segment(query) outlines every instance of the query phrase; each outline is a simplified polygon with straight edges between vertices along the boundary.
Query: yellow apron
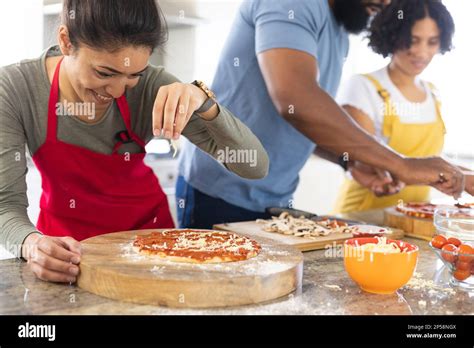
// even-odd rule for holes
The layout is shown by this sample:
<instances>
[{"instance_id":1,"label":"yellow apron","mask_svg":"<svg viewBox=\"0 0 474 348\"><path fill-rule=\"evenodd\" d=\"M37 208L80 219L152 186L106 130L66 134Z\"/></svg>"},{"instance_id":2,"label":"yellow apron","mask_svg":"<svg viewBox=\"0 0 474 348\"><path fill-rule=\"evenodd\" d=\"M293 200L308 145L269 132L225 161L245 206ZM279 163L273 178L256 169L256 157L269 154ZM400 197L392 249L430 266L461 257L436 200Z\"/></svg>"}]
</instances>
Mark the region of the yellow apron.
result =
<instances>
[{"instance_id":1,"label":"yellow apron","mask_svg":"<svg viewBox=\"0 0 474 348\"><path fill-rule=\"evenodd\" d=\"M437 115L436 121L429 123L416 124L412 123L402 123L397 115L389 94L373 76L369 75L364 75L374 84L384 103L383 135L389 139L388 146L399 153L409 157L423 157L436 156L441 153L444 143L445 126L441 116L439 99L436 95L436 90L432 84L429 84L435 103ZM397 194L383 197L377 197L368 189L363 187L353 180L347 178L342 186L334 211L336 213L340 213L382 208L395 205L401 200L406 201L425 201L429 200L430 186L407 186Z\"/></svg>"}]
</instances>

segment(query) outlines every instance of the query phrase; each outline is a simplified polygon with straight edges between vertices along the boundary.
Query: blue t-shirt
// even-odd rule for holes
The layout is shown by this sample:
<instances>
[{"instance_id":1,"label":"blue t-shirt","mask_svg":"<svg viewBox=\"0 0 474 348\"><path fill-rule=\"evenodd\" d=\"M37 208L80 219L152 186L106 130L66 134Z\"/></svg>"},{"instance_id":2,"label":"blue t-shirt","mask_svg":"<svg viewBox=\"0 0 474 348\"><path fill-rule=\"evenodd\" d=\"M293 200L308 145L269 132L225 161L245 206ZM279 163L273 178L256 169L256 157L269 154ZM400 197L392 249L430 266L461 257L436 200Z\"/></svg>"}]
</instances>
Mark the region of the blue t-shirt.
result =
<instances>
[{"instance_id":1,"label":"blue t-shirt","mask_svg":"<svg viewBox=\"0 0 474 348\"><path fill-rule=\"evenodd\" d=\"M347 32L336 21L326 0L254 0L243 2L223 50L212 87L221 103L227 107L245 124L249 127L260 140L268 153L270 161L269 175L263 179L257 180L243 179L229 171L208 155L188 142L185 142L179 168L180 174L195 188L209 195L250 210L263 212L268 206L288 206L299 181L299 172L315 148L315 144L292 126L278 113L269 95L257 61L257 54L267 50L277 48L287 48L306 52L317 58L320 86L334 97L339 84L343 65L349 45Z\"/></svg>"}]
</instances>

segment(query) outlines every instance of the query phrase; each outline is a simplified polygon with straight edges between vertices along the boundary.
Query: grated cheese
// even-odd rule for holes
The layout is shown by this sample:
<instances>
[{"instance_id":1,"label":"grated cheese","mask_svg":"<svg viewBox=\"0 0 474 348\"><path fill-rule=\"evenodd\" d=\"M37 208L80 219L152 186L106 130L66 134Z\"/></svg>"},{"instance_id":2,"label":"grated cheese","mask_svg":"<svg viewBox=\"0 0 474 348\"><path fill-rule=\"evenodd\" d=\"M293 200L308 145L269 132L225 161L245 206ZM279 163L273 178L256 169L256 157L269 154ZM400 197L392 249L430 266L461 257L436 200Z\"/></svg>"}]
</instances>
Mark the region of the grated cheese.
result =
<instances>
[{"instance_id":1,"label":"grated cheese","mask_svg":"<svg viewBox=\"0 0 474 348\"><path fill-rule=\"evenodd\" d=\"M377 243L367 243L359 246L357 247L361 249L360 250L373 252L388 253L401 253L402 251L398 245L399 244L393 243L395 242L388 243L386 237L379 237Z\"/></svg>"}]
</instances>

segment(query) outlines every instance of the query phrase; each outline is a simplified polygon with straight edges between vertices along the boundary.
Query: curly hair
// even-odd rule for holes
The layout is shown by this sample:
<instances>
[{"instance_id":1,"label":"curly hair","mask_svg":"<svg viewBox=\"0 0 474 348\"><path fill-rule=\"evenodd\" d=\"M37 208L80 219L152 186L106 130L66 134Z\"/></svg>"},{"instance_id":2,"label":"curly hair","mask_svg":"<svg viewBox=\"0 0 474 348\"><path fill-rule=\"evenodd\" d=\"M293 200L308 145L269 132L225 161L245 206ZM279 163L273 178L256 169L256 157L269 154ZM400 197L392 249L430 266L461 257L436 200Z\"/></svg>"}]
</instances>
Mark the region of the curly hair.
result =
<instances>
[{"instance_id":1,"label":"curly hair","mask_svg":"<svg viewBox=\"0 0 474 348\"><path fill-rule=\"evenodd\" d=\"M370 26L368 34L369 44L373 51L386 57L398 50L407 49L411 47L411 31L416 21L429 17L435 21L440 31L440 53L444 54L452 49L452 38L455 28L453 18L441 0L392 0L392 2L374 18Z\"/></svg>"}]
</instances>

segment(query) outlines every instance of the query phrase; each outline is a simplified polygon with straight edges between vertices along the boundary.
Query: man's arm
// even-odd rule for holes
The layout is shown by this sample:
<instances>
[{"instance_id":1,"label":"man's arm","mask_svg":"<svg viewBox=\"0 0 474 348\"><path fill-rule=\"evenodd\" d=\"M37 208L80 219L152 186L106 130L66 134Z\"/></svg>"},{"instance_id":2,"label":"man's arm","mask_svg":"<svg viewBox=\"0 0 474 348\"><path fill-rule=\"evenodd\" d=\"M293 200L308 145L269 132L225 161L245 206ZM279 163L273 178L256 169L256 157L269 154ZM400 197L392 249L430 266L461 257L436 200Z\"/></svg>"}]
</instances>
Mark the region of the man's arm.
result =
<instances>
[{"instance_id":1,"label":"man's arm","mask_svg":"<svg viewBox=\"0 0 474 348\"><path fill-rule=\"evenodd\" d=\"M347 170L350 172L353 179L362 186L369 189L377 196L382 196L396 194L404 187L404 183L402 183L396 179L393 179L388 171L378 169L364 164L360 162L347 162ZM328 151L318 146L317 146L313 152L316 156L336 164L341 164L339 161L339 157Z\"/></svg>"},{"instance_id":2,"label":"man's arm","mask_svg":"<svg viewBox=\"0 0 474 348\"><path fill-rule=\"evenodd\" d=\"M368 132L369 134L374 135L375 133L375 127L372 120L364 113L357 109L351 106L344 106L343 108L348 114L352 119L356 121L358 125ZM321 158L336 164L339 164L339 156L325 149L318 145L314 150L314 154Z\"/></svg>"},{"instance_id":3,"label":"man's arm","mask_svg":"<svg viewBox=\"0 0 474 348\"><path fill-rule=\"evenodd\" d=\"M350 160L359 161L375 167L387 170L395 175L408 184L424 184L431 185L448 194L459 196L464 187L464 178L460 170L440 158L418 159L405 159L387 147L380 144L369 134L355 123L346 113L316 82L317 70L317 61L312 55L298 50L279 48L265 51L258 54L258 61L268 90L274 104L280 114L291 124L303 134L323 148L338 156L346 152Z\"/></svg>"},{"instance_id":4,"label":"man's arm","mask_svg":"<svg viewBox=\"0 0 474 348\"><path fill-rule=\"evenodd\" d=\"M323 159L333 163L335 164L339 164L339 157L333 153L322 148L323 147L317 146L314 151L313 154Z\"/></svg>"},{"instance_id":5,"label":"man's arm","mask_svg":"<svg viewBox=\"0 0 474 348\"><path fill-rule=\"evenodd\" d=\"M348 153L349 157L377 167L384 167L390 171L404 165L402 157L382 146L365 131L360 128L316 82L317 70L317 63L314 57L304 52L288 49L273 49L258 54L259 64L271 97L279 113L297 129L321 147L337 155Z\"/></svg>"}]
</instances>

